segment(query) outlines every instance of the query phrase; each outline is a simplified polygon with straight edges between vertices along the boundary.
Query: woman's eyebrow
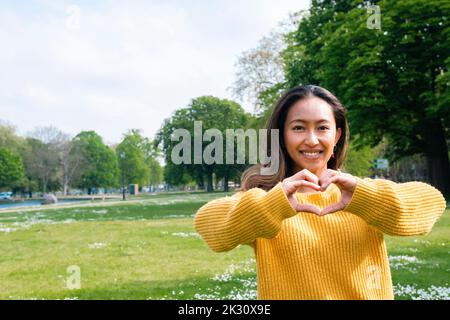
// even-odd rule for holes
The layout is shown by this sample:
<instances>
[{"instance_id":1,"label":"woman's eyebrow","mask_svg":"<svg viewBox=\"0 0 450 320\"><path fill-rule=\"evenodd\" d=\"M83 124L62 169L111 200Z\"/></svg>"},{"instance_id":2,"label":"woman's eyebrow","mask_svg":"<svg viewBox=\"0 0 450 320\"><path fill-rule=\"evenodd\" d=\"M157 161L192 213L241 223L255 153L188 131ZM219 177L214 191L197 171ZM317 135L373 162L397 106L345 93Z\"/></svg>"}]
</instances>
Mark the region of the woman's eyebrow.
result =
<instances>
[{"instance_id":1,"label":"woman's eyebrow","mask_svg":"<svg viewBox=\"0 0 450 320\"><path fill-rule=\"evenodd\" d=\"M302 119L295 119L291 121L290 120L289 124L295 122L301 122L306 123L310 122L319 123L325 122L328 123L331 121L326 119L322 119L315 121L309 121Z\"/></svg>"}]
</instances>

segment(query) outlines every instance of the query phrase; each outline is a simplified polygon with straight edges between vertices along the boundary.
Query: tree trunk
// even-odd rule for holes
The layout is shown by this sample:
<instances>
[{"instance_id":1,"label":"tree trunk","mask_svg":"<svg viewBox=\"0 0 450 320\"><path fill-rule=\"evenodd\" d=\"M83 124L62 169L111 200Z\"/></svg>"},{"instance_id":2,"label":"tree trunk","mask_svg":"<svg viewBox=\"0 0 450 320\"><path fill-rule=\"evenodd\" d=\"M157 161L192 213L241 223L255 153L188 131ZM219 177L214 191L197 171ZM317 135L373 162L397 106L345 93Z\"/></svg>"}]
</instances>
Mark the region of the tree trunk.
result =
<instances>
[{"instance_id":1,"label":"tree trunk","mask_svg":"<svg viewBox=\"0 0 450 320\"><path fill-rule=\"evenodd\" d=\"M213 186L213 175L212 171L208 171L207 174L207 192L212 192L214 191Z\"/></svg>"},{"instance_id":2,"label":"tree trunk","mask_svg":"<svg viewBox=\"0 0 450 320\"><path fill-rule=\"evenodd\" d=\"M224 192L228 192L229 190L228 184L229 180L229 177L228 172L225 172L224 181Z\"/></svg>"},{"instance_id":3,"label":"tree trunk","mask_svg":"<svg viewBox=\"0 0 450 320\"><path fill-rule=\"evenodd\" d=\"M444 131L441 124L438 122L429 127L430 131L430 135L427 140L427 150L425 154L427 161L430 183L439 190L447 197L450 196L450 165L447 146Z\"/></svg>"},{"instance_id":4,"label":"tree trunk","mask_svg":"<svg viewBox=\"0 0 450 320\"><path fill-rule=\"evenodd\" d=\"M197 170L197 180L196 178L198 186L198 187L200 190L204 190L205 188L204 183L204 179L203 175L200 170Z\"/></svg>"},{"instance_id":5,"label":"tree trunk","mask_svg":"<svg viewBox=\"0 0 450 320\"><path fill-rule=\"evenodd\" d=\"M431 184L442 192L446 197L450 197L450 176L449 161L448 154L440 154L442 155L434 154L426 154L428 168L430 179Z\"/></svg>"},{"instance_id":6,"label":"tree trunk","mask_svg":"<svg viewBox=\"0 0 450 320\"><path fill-rule=\"evenodd\" d=\"M43 182L43 194L46 194L47 188L47 183L46 179L43 179L42 184Z\"/></svg>"},{"instance_id":7,"label":"tree trunk","mask_svg":"<svg viewBox=\"0 0 450 320\"><path fill-rule=\"evenodd\" d=\"M66 196L67 195L68 185L67 183L64 183L63 192L63 196Z\"/></svg>"}]
</instances>

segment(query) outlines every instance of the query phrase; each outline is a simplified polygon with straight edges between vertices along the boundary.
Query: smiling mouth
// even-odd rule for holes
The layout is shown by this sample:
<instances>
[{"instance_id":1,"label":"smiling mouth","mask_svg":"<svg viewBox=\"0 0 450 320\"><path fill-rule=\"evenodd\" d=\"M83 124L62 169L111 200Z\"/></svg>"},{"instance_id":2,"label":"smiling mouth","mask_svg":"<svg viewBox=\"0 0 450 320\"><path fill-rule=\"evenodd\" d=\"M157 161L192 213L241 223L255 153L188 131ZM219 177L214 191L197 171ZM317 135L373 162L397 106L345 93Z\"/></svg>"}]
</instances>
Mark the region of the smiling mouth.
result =
<instances>
[{"instance_id":1,"label":"smiling mouth","mask_svg":"<svg viewBox=\"0 0 450 320\"><path fill-rule=\"evenodd\" d=\"M318 159L321 155L324 152L322 151L300 151L300 154L304 157L308 159Z\"/></svg>"}]
</instances>

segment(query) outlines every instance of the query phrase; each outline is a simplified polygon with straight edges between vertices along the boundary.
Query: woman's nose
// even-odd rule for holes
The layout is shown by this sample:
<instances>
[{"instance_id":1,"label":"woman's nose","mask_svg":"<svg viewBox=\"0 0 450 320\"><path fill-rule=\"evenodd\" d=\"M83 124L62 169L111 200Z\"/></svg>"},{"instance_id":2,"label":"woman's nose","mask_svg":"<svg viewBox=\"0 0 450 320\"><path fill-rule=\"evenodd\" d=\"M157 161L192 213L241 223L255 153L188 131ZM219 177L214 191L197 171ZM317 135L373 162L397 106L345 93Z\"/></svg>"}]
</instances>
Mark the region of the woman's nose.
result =
<instances>
[{"instance_id":1,"label":"woman's nose","mask_svg":"<svg viewBox=\"0 0 450 320\"><path fill-rule=\"evenodd\" d=\"M307 134L307 136L305 142L307 145L314 146L318 144L319 142L316 136L313 131L312 131Z\"/></svg>"}]
</instances>

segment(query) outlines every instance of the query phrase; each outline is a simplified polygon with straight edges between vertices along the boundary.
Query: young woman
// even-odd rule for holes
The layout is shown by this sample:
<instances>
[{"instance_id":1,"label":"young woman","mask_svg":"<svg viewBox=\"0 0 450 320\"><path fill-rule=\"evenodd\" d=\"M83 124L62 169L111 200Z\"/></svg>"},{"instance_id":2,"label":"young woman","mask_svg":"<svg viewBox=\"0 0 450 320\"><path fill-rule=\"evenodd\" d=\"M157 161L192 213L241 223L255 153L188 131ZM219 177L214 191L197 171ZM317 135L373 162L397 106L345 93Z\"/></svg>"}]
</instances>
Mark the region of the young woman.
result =
<instances>
[{"instance_id":1,"label":"young woman","mask_svg":"<svg viewBox=\"0 0 450 320\"><path fill-rule=\"evenodd\" d=\"M266 176L260 174L260 167L253 166L243 174L241 191L232 196L211 201L199 209L195 218L195 228L213 250L219 252L228 251L241 244L252 245L256 256L259 299L393 299L393 291L387 251L382 234L402 236L427 234L445 209L445 200L440 192L431 186L420 182L396 183L386 180L362 179L340 171L348 148L349 133L347 120L344 108L337 98L325 89L315 86L302 86L290 90L278 102L268 123L268 136L270 140L270 129L279 129L279 157L280 167L276 175Z\"/></svg>"}]
</instances>

